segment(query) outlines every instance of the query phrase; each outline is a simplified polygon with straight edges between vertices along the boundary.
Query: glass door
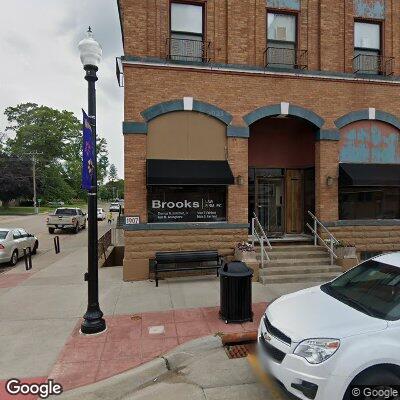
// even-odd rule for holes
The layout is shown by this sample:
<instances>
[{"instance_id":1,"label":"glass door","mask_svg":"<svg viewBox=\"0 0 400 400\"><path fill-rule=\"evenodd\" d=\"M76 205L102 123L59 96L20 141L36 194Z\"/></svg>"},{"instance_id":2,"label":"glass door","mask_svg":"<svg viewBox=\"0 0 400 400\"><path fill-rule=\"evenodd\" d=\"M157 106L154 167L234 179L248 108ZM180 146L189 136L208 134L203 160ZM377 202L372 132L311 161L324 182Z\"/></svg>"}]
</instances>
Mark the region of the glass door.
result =
<instances>
[{"instance_id":1,"label":"glass door","mask_svg":"<svg viewBox=\"0 0 400 400\"><path fill-rule=\"evenodd\" d=\"M283 179L279 178L274 178L258 177L256 184L256 211L258 218L266 233L270 236L278 236L282 235L284 231L283 210Z\"/></svg>"}]
</instances>

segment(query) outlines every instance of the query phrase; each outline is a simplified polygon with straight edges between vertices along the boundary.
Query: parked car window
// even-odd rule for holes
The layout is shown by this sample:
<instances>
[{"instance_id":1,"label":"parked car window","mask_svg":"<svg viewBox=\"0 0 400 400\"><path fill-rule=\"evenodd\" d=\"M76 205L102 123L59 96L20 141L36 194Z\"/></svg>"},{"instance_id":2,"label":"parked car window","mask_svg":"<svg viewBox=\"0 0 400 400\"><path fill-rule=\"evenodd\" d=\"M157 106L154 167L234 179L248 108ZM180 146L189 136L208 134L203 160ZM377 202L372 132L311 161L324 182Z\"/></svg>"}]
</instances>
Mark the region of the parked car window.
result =
<instances>
[{"instance_id":1,"label":"parked car window","mask_svg":"<svg viewBox=\"0 0 400 400\"><path fill-rule=\"evenodd\" d=\"M77 211L74 209L57 209L55 213L55 215L63 215L68 216L77 215Z\"/></svg>"},{"instance_id":2,"label":"parked car window","mask_svg":"<svg viewBox=\"0 0 400 400\"><path fill-rule=\"evenodd\" d=\"M29 236L27 232L23 229L19 229L19 231L21 235L21 237L27 237Z\"/></svg>"},{"instance_id":3,"label":"parked car window","mask_svg":"<svg viewBox=\"0 0 400 400\"><path fill-rule=\"evenodd\" d=\"M373 260L370 260L353 269L331 282L321 286L321 290L342 302L360 311L373 317L388 320L396 320L400 319L400 268L381 263Z\"/></svg>"},{"instance_id":4,"label":"parked car window","mask_svg":"<svg viewBox=\"0 0 400 400\"><path fill-rule=\"evenodd\" d=\"M13 233L13 237L14 239L18 239L21 238L21 234L18 230L14 230Z\"/></svg>"},{"instance_id":5,"label":"parked car window","mask_svg":"<svg viewBox=\"0 0 400 400\"><path fill-rule=\"evenodd\" d=\"M9 231L0 231L0 239L6 239L8 232Z\"/></svg>"}]
</instances>

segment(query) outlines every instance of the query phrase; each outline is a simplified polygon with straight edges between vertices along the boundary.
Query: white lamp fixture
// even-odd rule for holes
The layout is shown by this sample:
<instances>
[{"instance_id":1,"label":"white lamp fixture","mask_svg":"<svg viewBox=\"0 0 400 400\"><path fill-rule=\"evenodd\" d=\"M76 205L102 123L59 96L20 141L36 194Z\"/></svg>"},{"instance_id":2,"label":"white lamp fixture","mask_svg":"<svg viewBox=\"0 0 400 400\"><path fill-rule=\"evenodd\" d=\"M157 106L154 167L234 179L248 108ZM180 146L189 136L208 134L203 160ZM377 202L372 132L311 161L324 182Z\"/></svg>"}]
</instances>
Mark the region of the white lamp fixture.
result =
<instances>
[{"instance_id":1,"label":"white lamp fixture","mask_svg":"<svg viewBox=\"0 0 400 400\"><path fill-rule=\"evenodd\" d=\"M91 29L89 26L87 33L87 37L80 41L78 45L78 48L80 52L80 58L82 63L84 67L88 66L92 66L98 68L101 60L102 54L102 49L99 43L93 38L93 34Z\"/></svg>"}]
</instances>

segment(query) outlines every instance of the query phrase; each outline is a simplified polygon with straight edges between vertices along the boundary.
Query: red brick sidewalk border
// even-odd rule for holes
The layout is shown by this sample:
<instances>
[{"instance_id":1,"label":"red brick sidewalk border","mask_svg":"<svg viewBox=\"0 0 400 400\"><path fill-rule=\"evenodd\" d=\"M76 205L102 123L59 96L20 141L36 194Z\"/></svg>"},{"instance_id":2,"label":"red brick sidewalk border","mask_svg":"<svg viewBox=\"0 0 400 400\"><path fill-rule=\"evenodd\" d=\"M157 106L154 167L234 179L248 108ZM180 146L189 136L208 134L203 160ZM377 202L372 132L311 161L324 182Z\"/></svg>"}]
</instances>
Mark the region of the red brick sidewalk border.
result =
<instances>
[{"instance_id":1,"label":"red brick sidewalk border","mask_svg":"<svg viewBox=\"0 0 400 400\"><path fill-rule=\"evenodd\" d=\"M143 364L169 351L180 344L201 337L221 333L233 333L248 332L256 330L262 315L266 307L266 303L253 303L254 322L239 324L226 324L220 320L218 315L219 307L174 310L159 312L154 312L131 315L120 315L106 317L108 330L102 334L95 336L85 336L79 333L80 323L77 324L62 351L49 377L62 385L65 391L102 380ZM163 333L151 333L159 330Z\"/></svg>"},{"instance_id":2,"label":"red brick sidewalk border","mask_svg":"<svg viewBox=\"0 0 400 400\"><path fill-rule=\"evenodd\" d=\"M27 279L32 275L32 272L25 272L21 273L7 273L0 274L0 288L9 288L14 287L18 285Z\"/></svg>"}]
</instances>

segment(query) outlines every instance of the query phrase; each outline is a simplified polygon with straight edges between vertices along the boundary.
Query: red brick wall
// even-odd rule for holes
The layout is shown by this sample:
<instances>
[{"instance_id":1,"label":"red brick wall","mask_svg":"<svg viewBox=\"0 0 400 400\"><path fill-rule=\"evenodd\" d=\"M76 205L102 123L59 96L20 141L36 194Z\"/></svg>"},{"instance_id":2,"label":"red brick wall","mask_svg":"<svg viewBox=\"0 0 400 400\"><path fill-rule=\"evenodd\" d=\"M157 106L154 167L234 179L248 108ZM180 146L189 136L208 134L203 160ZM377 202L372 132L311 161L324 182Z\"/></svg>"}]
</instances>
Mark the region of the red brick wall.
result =
<instances>
[{"instance_id":1,"label":"red brick wall","mask_svg":"<svg viewBox=\"0 0 400 400\"><path fill-rule=\"evenodd\" d=\"M196 2L206 4L206 39L212 43L213 58L216 62L255 65L263 65L263 53L266 47L266 0L190 0ZM336 1L333 8L331 0L301 0L301 10L298 14L298 48L308 50L309 69L344 72L351 72L354 49L354 7L353 0L344 0ZM166 39L169 35L169 0L121 0L125 41L125 55L164 57ZM400 25L398 21L400 14L400 5L398 0L386 0L386 18L384 24L384 55L394 56L399 54L400 38ZM396 66L396 73L400 72L400 67Z\"/></svg>"},{"instance_id":2,"label":"red brick wall","mask_svg":"<svg viewBox=\"0 0 400 400\"><path fill-rule=\"evenodd\" d=\"M400 108L399 89L398 85L389 83L375 83L313 78L302 78L278 76L254 75L243 73L226 73L215 71L174 70L170 68L157 68L126 66L125 71L125 121L142 121L140 112L157 103L187 96L213 104L233 114L235 124L244 125L243 116L259 107L286 101L313 111L325 119L324 128L333 128L335 120L351 111L372 107L397 115ZM337 180L339 155L337 142L324 141L317 144L315 151L317 214L324 221L336 220L338 216L337 205ZM126 203L128 209L141 214L145 219L145 135L127 135L125 139L125 161L126 185L131 185L130 180L143 183L142 189L137 189L134 194L129 194ZM242 165L235 174L247 177L247 139L230 139L228 146L228 157L235 160ZM236 194L243 200L247 195L247 188L235 187L229 191L230 205ZM228 212L229 222L247 219L247 201L244 201L239 217ZM325 180L329 176L335 178L333 187L328 187ZM237 153L241 157L240 161L235 158ZM295 141L292 146L298 146Z\"/></svg>"}]
</instances>

